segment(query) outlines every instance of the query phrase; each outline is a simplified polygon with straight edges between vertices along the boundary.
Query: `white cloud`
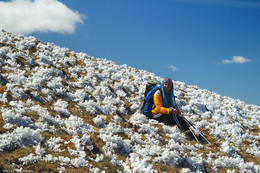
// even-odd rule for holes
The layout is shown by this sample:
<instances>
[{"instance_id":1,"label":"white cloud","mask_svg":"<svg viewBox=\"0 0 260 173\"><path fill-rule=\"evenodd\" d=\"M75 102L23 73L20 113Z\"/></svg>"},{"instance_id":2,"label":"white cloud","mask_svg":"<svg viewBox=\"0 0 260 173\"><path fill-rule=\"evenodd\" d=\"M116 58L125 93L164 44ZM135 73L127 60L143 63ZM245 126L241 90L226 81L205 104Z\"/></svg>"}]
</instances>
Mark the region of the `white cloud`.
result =
<instances>
[{"instance_id":1,"label":"white cloud","mask_svg":"<svg viewBox=\"0 0 260 173\"><path fill-rule=\"evenodd\" d=\"M178 68L172 65L169 65L168 68L174 71L178 70L176 69Z\"/></svg>"},{"instance_id":2,"label":"white cloud","mask_svg":"<svg viewBox=\"0 0 260 173\"><path fill-rule=\"evenodd\" d=\"M233 63L238 64L242 64L252 60L248 59L247 59L242 56L233 56L232 59L226 59L222 60L222 63L225 64L231 64Z\"/></svg>"},{"instance_id":3,"label":"white cloud","mask_svg":"<svg viewBox=\"0 0 260 173\"><path fill-rule=\"evenodd\" d=\"M28 34L34 32L49 32L70 33L74 33L75 29L77 23L84 23L83 20L84 16L80 15L77 11L70 10L67 6L56 0L14 0L7 2L0 2L0 27L10 32L17 33Z\"/></svg>"}]
</instances>

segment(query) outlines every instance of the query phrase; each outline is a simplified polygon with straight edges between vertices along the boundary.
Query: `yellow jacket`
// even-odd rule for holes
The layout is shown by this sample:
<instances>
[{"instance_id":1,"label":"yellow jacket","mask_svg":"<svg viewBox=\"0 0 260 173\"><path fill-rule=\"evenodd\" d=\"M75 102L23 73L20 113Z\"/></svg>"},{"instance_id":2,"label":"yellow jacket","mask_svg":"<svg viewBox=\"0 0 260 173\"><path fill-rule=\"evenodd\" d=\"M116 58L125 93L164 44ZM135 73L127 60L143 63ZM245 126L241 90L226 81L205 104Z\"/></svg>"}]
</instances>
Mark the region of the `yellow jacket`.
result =
<instances>
[{"instance_id":1,"label":"yellow jacket","mask_svg":"<svg viewBox=\"0 0 260 173\"><path fill-rule=\"evenodd\" d=\"M166 114L170 114L170 109L163 107L163 102L162 97L161 90L157 90L154 95L153 97L154 103L152 110L153 115L154 114L159 113Z\"/></svg>"}]
</instances>

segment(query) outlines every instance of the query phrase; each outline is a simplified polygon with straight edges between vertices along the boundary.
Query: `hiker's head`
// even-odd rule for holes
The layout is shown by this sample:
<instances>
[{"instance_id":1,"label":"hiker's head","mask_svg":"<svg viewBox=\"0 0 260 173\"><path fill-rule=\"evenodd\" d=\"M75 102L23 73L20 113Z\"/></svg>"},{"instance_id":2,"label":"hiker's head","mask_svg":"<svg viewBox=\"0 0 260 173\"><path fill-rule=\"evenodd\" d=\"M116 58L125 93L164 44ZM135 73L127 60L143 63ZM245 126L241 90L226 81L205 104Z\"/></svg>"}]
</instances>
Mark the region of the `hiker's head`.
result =
<instances>
[{"instance_id":1,"label":"hiker's head","mask_svg":"<svg viewBox=\"0 0 260 173\"><path fill-rule=\"evenodd\" d=\"M164 78L163 82L163 86L166 92L169 92L172 87L173 84L171 79L169 78Z\"/></svg>"}]
</instances>

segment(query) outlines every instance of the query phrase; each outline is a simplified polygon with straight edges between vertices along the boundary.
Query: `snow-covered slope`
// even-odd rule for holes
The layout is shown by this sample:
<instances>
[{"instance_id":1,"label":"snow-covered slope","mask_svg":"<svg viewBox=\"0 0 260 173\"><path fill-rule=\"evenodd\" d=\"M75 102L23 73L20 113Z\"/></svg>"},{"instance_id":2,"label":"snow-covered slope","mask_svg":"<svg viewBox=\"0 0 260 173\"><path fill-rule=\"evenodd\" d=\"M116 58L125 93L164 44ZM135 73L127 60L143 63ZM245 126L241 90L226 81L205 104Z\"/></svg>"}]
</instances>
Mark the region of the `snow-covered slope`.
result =
<instances>
[{"instance_id":1,"label":"snow-covered slope","mask_svg":"<svg viewBox=\"0 0 260 173\"><path fill-rule=\"evenodd\" d=\"M175 126L168 126L146 118L139 110L142 103L145 84L151 78L159 83L163 80L154 74L124 65L116 65L113 61L91 57L84 53L76 53L49 43L44 43L33 37L27 37L10 33L0 29L0 157L0 171L14 170L18 171L31 170L37 171L86 172L164 172L176 170L184 172L196 171L201 172L233 172L237 171L248 172L260 172L260 150L259 146L260 136L260 107L246 104L242 101L222 96L196 86L189 86L182 82L174 81L175 93L179 105L185 117L194 123L197 129L202 131L212 143L204 145L187 139L185 135Z\"/></svg>"}]
</instances>

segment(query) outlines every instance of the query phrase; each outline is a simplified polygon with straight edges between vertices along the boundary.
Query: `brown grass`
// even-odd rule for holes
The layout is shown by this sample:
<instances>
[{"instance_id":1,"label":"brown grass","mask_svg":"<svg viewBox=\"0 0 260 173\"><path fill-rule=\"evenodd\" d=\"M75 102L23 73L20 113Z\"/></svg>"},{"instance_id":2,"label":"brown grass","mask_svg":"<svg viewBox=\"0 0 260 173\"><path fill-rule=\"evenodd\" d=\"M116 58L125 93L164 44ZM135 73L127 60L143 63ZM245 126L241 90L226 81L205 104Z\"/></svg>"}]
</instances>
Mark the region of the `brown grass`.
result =
<instances>
[{"instance_id":1,"label":"brown grass","mask_svg":"<svg viewBox=\"0 0 260 173\"><path fill-rule=\"evenodd\" d=\"M159 173L180 173L180 170L182 169L178 168L174 167L176 166L171 165L167 165L155 163L153 164L155 168L158 172Z\"/></svg>"},{"instance_id":2,"label":"brown grass","mask_svg":"<svg viewBox=\"0 0 260 173\"><path fill-rule=\"evenodd\" d=\"M0 134L5 133L7 130L4 128L2 127L6 124L5 123L2 117L2 113L0 109Z\"/></svg>"},{"instance_id":3,"label":"brown grass","mask_svg":"<svg viewBox=\"0 0 260 173\"><path fill-rule=\"evenodd\" d=\"M24 157L34 152L34 148L32 147L28 147L24 148L19 148L13 151L7 152L0 152L0 166L7 170L13 170L12 165L14 163L18 164L18 158Z\"/></svg>"},{"instance_id":4,"label":"brown grass","mask_svg":"<svg viewBox=\"0 0 260 173\"><path fill-rule=\"evenodd\" d=\"M85 60L78 60L77 63L77 65L84 66L86 65L84 61Z\"/></svg>"},{"instance_id":5,"label":"brown grass","mask_svg":"<svg viewBox=\"0 0 260 173\"><path fill-rule=\"evenodd\" d=\"M98 137L100 128L95 125L93 119L96 115L89 114L85 109L78 106L76 102L68 102L68 106L67 108L71 114L82 118L85 124L93 125L94 128L97 132L90 133L90 137L93 143L94 148L93 150L85 149L86 153L88 157L95 158L99 154L103 154L104 158L101 162L96 162L89 159L89 163L94 167L107 172L119 172L116 170L121 170L123 173L123 168L112 164L110 158L105 155L102 148L106 143ZM69 153L69 148L75 150L76 148L75 144L70 141L73 137L64 130L63 127L55 126L57 133L45 132L41 133L42 138L41 147L45 150L47 154L51 154L55 157L63 156L72 159L77 157ZM35 152L34 147L27 147L25 148L18 148L8 152L0 152L0 173L3 169L8 170L12 170L12 163L19 164L18 159ZM205 145L205 149L198 150L197 153L202 155L203 159L207 159L209 153L219 153L218 156L226 156L226 154L220 151L221 144L222 140L209 135L209 131L206 129L201 129L211 143L210 145ZM113 120L115 115L119 116L124 120L119 124L124 128L130 128L134 131L137 132L140 127L136 126L128 121L134 112L131 112L130 108L133 103L128 102L126 98L122 97L120 98L124 103L126 108L129 112L129 115L123 115L118 112L113 115L106 115L106 122L109 123ZM32 165L22 166L23 170L32 170L35 172L58 172L58 167L60 167L60 162L52 163L45 161L41 161ZM66 64L61 64L62 67L58 70L62 70L66 78L62 80L62 85L69 87L70 90L75 91L77 88L69 83L78 81L78 78L72 78ZM153 163L152 158L149 163L153 164L158 173L178 173L183 168L177 168L172 165L166 165L158 163ZM240 148L239 154L244 158L246 162L253 162L256 164L260 164L260 158L247 153L246 150L249 146L250 142L244 142L244 148ZM59 143L62 152L57 152L47 148L46 142L52 137L61 137L64 141ZM34 98L34 103L48 109L48 111L53 117L60 114L52 108L55 101L43 104ZM167 145L170 138L163 132L163 128L158 125L152 125L159 129L160 140L160 145L163 146ZM63 166L67 169L63 172L77 172L81 173L90 172L88 167L77 168L68 166ZM33 111L25 112L25 115L31 118L34 122L38 122L40 117L38 113ZM2 127L5 125L2 115L1 108L0 109L0 134L11 131L13 129L6 129ZM79 60L77 56L68 51L66 53L67 56L74 56L77 60L76 64L82 66L86 66L85 60ZM180 98L188 103L191 98L187 95L187 91L180 89L183 92ZM260 129L257 126L249 129L250 133L256 136L260 133ZM23 57L19 57L17 61L22 66L29 66L28 62ZM112 92L114 92L113 87L116 82L122 82L117 80L112 80L108 83ZM8 91L7 96L8 101L16 100L11 91ZM30 48L29 51L30 55L36 60L38 58L32 55L32 54L39 50L36 48ZM130 139L130 135L123 133L118 133L116 134L124 139ZM128 158L127 157L117 152L117 159L124 161ZM66 98L55 95L54 91L49 91L56 99L61 99L67 101ZM206 172L214 172L209 164L205 164ZM83 69L77 76L85 76L89 73ZM6 92L7 88L6 86L0 86L0 93ZM226 172L228 168L218 168L218 172ZM7 103L1 103L1 107L8 107L12 107ZM195 145L197 141L188 141L188 145ZM48 88L47 83L42 81L42 87ZM100 84L101 80L98 76L93 76ZM147 136L145 134L141 134L143 140L147 140ZM44 99L47 95L37 91ZM96 101L92 94L86 91L91 98ZM131 97L135 97L138 93L130 93ZM27 71L26 75L31 76L32 71ZM14 72L0 70L6 74ZM129 80L134 80L134 76L129 76ZM129 92L124 88L122 89L129 94ZM188 150L187 153L190 157L191 155ZM18 52L17 48L12 51ZM103 70L97 71L102 74ZM54 76L59 76L55 72ZM154 77L149 76L149 80ZM29 92L36 91L34 90L29 90ZM212 96L215 98L218 96L214 95ZM81 138L82 134L77 136ZM97 68L94 64L93 68ZM140 72L136 69L136 73ZM234 169L236 172L240 171ZM118 107L121 105L115 105Z\"/></svg>"},{"instance_id":6,"label":"brown grass","mask_svg":"<svg viewBox=\"0 0 260 173\"><path fill-rule=\"evenodd\" d=\"M2 86L1 88L0 86L0 93L4 93L7 88L6 86Z\"/></svg>"}]
</instances>

